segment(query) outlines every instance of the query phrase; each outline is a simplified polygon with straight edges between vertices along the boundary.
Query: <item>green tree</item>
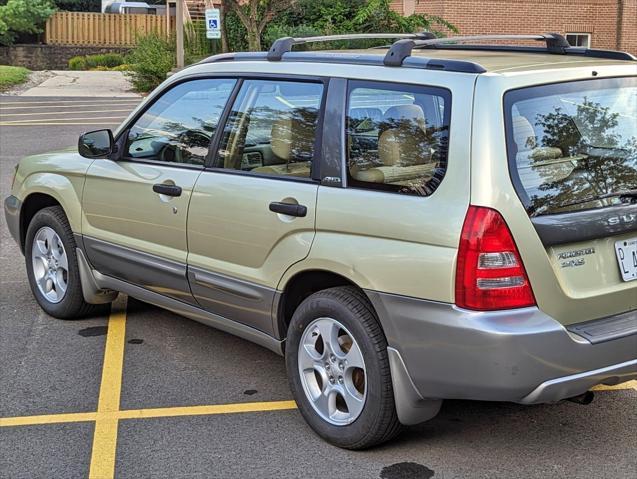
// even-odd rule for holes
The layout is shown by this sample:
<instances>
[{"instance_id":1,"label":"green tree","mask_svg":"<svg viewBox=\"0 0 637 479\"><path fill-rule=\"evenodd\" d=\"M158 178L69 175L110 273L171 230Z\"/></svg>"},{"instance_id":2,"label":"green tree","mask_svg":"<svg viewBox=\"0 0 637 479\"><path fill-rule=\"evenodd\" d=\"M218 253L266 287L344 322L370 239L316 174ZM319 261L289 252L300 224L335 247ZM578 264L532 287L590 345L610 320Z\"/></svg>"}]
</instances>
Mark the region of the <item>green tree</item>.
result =
<instances>
[{"instance_id":1,"label":"green tree","mask_svg":"<svg viewBox=\"0 0 637 479\"><path fill-rule=\"evenodd\" d=\"M224 8L225 12L234 11L247 31L248 48L252 51L257 51L261 50L261 36L266 26L270 20L278 14L290 8L297 0L247 0L244 4L240 4L239 0L224 0Z\"/></svg>"},{"instance_id":2,"label":"green tree","mask_svg":"<svg viewBox=\"0 0 637 479\"><path fill-rule=\"evenodd\" d=\"M59 10L67 11L90 12L101 12L101 0L54 0L55 4Z\"/></svg>"},{"instance_id":3,"label":"green tree","mask_svg":"<svg viewBox=\"0 0 637 479\"><path fill-rule=\"evenodd\" d=\"M47 18L53 14L55 10L55 6L51 0L8 0L0 4L0 44L5 45L12 45L19 33L41 33L43 25Z\"/></svg>"}]
</instances>

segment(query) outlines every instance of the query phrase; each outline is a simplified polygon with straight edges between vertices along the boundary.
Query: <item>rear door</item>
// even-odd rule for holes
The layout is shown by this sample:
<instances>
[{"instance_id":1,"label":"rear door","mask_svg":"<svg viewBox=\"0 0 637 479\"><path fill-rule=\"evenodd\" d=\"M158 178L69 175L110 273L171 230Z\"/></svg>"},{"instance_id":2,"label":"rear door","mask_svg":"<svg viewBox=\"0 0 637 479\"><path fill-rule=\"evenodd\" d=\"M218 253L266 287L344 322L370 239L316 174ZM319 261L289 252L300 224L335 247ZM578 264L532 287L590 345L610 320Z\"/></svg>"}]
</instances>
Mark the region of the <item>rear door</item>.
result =
<instances>
[{"instance_id":1,"label":"rear door","mask_svg":"<svg viewBox=\"0 0 637 479\"><path fill-rule=\"evenodd\" d=\"M315 233L315 218L318 183L316 166L320 157L319 139L322 105L326 87L322 81L290 78L246 79L242 81L227 117L224 130L214 148L212 163L200 176L195 187L190 205L187 230L189 247L188 276L193 294L200 305L213 313L238 321L268 333L273 333L271 313L276 286L286 269L308 255Z\"/></svg>"},{"instance_id":2,"label":"rear door","mask_svg":"<svg viewBox=\"0 0 637 479\"><path fill-rule=\"evenodd\" d=\"M508 136L507 141L511 176L517 192L538 236L550 265L551 277L530 278L540 306L565 324L599 318L637 309L637 77L627 77L559 83L515 90L505 94L505 112ZM555 282L558 287L546 288Z\"/></svg>"},{"instance_id":3,"label":"rear door","mask_svg":"<svg viewBox=\"0 0 637 479\"><path fill-rule=\"evenodd\" d=\"M193 301L185 274L187 253L186 226L187 212L194 184L203 170L211 139L214 135L222 112L236 82L234 79L198 79L180 83L171 87L157 98L122 134L118 142L123 152L118 160L95 160L87 172L83 200L83 231L86 254L95 268L103 273L185 301Z\"/></svg>"}]
</instances>

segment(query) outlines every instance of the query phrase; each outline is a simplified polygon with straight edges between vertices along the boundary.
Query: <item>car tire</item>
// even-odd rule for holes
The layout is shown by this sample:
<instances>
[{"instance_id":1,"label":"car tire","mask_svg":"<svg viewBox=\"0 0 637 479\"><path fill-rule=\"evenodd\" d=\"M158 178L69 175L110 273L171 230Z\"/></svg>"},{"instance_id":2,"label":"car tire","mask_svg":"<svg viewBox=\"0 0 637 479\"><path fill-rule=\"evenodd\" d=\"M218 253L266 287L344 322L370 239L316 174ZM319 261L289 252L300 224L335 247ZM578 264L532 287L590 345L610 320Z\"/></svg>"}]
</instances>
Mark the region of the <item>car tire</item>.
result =
<instances>
[{"instance_id":1,"label":"car tire","mask_svg":"<svg viewBox=\"0 0 637 479\"><path fill-rule=\"evenodd\" d=\"M99 313L105 310L105 306L88 304L84 301L79 272L74 235L63 210L59 205L42 209L35 214L27 228L24 253L28 280L32 292L39 305L47 314L60 319L78 319Z\"/></svg>"},{"instance_id":2,"label":"car tire","mask_svg":"<svg viewBox=\"0 0 637 479\"><path fill-rule=\"evenodd\" d=\"M395 406L387 349L387 341L373 309L363 292L353 287L337 287L318 292L305 299L296 310L290 322L286 344L286 366L291 390L302 416L316 433L328 442L338 447L355 450L369 448L394 438L401 430Z\"/></svg>"}]
</instances>

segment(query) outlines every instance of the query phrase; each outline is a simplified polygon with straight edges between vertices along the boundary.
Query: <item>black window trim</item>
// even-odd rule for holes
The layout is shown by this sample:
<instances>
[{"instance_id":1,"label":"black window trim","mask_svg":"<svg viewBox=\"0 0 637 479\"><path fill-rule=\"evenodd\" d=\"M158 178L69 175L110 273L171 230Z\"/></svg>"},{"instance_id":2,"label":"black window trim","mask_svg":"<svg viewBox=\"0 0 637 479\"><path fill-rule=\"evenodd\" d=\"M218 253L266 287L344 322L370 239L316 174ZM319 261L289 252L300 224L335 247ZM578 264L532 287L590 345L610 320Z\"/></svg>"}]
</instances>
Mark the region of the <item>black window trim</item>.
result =
<instances>
[{"instance_id":1,"label":"black window trim","mask_svg":"<svg viewBox=\"0 0 637 479\"><path fill-rule=\"evenodd\" d=\"M358 182L352 178L349 169L349 148L347 148L347 118L350 106L350 100L352 91L356 88L363 88L378 89L398 91L401 87L415 90L419 90L418 94L431 94L435 96L443 96L445 103L445 109L444 116L447 121L448 129L447 163L443 177L439 180L441 184L449 168L449 150L451 143L452 127L451 129L452 120L451 116L452 110L453 95L451 89L445 87L439 86L416 83L397 82L377 80L370 80L351 78L347 78L346 101L344 105L344 148L343 169L341 181L348 188L369 191L379 194L397 195L401 196L421 198L423 199L432 197L438 191L439 185L430 195L408 194L402 194L399 192L384 188L374 187L374 183L362 182ZM433 93L426 93L428 89ZM361 186L357 183L365 183Z\"/></svg>"},{"instance_id":2,"label":"black window trim","mask_svg":"<svg viewBox=\"0 0 637 479\"><path fill-rule=\"evenodd\" d=\"M267 73L241 73L236 76L238 80L220 118L219 124L210 145L208 154L203 170L207 172L223 174L237 175L258 178L316 184L320 182L320 172L321 166L323 133L326 101L331 77L325 77L289 74ZM241 90L245 80L276 80L301 83L310 83L321 84L323 88L319 109L319 116L317 122L311 170L312 174L310 178L274 175L240 170L216 167L212 166L217 158L219 148L231 110Z\"/></svg>"}]
</instances>

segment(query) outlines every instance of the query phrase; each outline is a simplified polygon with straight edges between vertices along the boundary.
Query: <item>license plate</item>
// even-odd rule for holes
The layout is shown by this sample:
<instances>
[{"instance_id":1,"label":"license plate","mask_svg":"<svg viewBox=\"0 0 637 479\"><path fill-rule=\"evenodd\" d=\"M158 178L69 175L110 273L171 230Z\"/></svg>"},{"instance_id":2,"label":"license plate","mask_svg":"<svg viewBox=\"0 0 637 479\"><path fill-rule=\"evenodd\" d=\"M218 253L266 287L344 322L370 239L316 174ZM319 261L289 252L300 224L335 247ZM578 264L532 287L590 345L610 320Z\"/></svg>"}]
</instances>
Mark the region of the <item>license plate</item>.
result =
<instances>
[{"instance_id":1,"label":"license plate","mask_svg":"<svg viewBox=\"0 0 637 479\"><path fill-rule=\"evenodd\" d=\"M631 281L637 279L637 237L629 239L615 242L615 246L616 254L620 271L623 281Z\"/></svg>"}]
</instances>

